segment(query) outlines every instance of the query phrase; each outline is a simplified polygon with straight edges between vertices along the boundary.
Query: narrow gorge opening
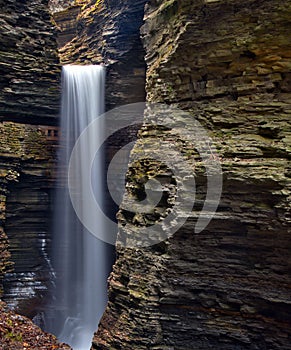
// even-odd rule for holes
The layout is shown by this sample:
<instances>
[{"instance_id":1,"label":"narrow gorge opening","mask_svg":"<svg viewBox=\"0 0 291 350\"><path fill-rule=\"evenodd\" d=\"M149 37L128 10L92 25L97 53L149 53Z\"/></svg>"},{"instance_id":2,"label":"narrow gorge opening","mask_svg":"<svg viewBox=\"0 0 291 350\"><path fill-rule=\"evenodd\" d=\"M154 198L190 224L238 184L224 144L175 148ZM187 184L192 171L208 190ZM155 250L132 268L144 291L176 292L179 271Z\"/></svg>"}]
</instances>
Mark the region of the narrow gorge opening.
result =
<instances>
[{"instance_id":1,"label":"narrow gorge opening","mask_svg":"<svg viewBox=\"0 0 291 350\"><path fill-rule=\"evenodd\" d=\"M87 350L91 347L92 338L107 304L107 280L112 264L113 247L105 243L89 232L81 222L72 205L70 197L70 191L76 191L73 182L78 182L79 212L87 214L94 222L95 227L101 232L106 230L106 225L101 215L83 201L83 192L88 185L87 178L91 179L90 187L94 193L95 199L101 208L104 204L104 165L104 157L101 151L97 152L97 143L102 134L104 126L98 120L97 127L86 141L78 155L77 164L69 170L71 153L80 135L104 110L105 71L103 67L95 65L83 66L69 65L62 68L62 94L61 125L60 129L61 137L58 165L58 176L56 196L54 208L54 219L52 253L53 266L56 274L52 291L52 299L45 312L45 330L54 334L62 341L72 346L74 350ZM89 155L96 154L91 170L85 166Z\"/></svg>"}]
</instances>

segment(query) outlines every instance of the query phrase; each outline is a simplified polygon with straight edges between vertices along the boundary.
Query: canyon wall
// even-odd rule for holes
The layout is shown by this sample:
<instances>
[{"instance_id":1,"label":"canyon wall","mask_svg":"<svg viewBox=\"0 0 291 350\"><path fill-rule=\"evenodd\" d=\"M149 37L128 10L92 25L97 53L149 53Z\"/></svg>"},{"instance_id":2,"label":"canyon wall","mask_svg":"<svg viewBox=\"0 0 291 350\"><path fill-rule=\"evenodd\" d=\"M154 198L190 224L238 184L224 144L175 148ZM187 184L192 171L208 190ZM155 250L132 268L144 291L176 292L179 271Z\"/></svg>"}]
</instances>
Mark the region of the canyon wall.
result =
<instances>
[{"instance_id":1,"label":"canyon wall","mask_svg":"<svg viewBox=\"0 0 291 350\"><path fill-rule=\"evenodd\" d=\"M41 0L20 2L10 0L1 2L0 27L1 50L0 55L0 83L1 87L0 98L0 175L1 191L0 195L1 217L0 227L1 237L0 241L1 271L0 276L2 285L5 272L9 272L4 278L5 292L5 299L13 308L31 317L35 316L40 303L47 291L50 269L46 260L47 251L50 240L50 198L53 185L53 172L58 129L59 97L60 70L54 30L47 7L47 1ZM1 286L1 296L3 291Z\"/></svg>"},{"instance_id":2,"label":"canyon wall","mask_svg":"<svg viewBox=\"0 0 291 350\"><path fill-rule=\"evenodd\" d=\"M131 158L144 157L143 149L150 145L152 160L134 162L129 168L127 183L128 190L119 213L119 238L117 244L117 260L109 281L109 303L93 342L92 349L176 349L182 350L203 349L289 349L291 337L290 279L291 257L290 220L290 158L291 64L290 39L291 5L289 1L266 0L241 2L237 0L189 1L185 0L155 1L147 3L144 26L141 31L146 52L147 74L147 101L166 103L186 111L203 125L214 142L223 171L223 193L217 213L206 229L196 234L194 228L206 191L205 172L195 157L195 137L192 144L180 138L183 129L194 135L192 118L184 119L174 115L173 129L143 125ZM164 192L170 192L175 179L162 162L157 163L157 159L163 159L165 165L173 155L160 144L168 139L185 158L185 163L177 162L178 171L184 173L186 160L190 160L196 183L196 200L192 211L183 227L164 242L148 248L125 248L121 246L127 240L137 245L144 225L154 224L160 218L155 215L133 213L123 208L134 199L143 200L145 182L150 178L163 179ZM165 200L159 210L171 210L170 201ZM186 213L177 210L177 219ZM171 228L165 225L165 234ZM149 120L155 122L154 114Z\"/></svg>"}]
</instances>

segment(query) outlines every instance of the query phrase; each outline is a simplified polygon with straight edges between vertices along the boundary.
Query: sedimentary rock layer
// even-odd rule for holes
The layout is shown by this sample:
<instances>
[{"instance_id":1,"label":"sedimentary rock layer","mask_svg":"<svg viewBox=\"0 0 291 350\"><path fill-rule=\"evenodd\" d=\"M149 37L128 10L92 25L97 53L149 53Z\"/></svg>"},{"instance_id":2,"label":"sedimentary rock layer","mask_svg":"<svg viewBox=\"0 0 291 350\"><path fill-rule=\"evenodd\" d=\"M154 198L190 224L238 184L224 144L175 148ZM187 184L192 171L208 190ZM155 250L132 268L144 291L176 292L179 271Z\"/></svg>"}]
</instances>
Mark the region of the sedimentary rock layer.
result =
<instances>
[{"instance_id":1,"label":"sedimentary rock layer","mask_svg":"<svg viewBox=\"0 0 291 350\"><path fill-rule=\"evenodd\" d=\"M289 1L193 1L150 1L147 8L142 34L146 51L147 73L147 95L149 101L172 104L188 112L202 124L214 141L223 172L223 191L218 211L211 223L199 234L193 230L205 196L206 186L205 171L196 157L194 137L192 144L182 139L179 128L192 132L192 122L181 119L171 130L145 125L132 154L144 156L143 150L150 144L153 158L161 157L167 163L173 155L161 146L161 140L169 140L193 167L196 183L196 200L192 211L183 227L163 243L144 249L117 248L117 261L110 279L109 303L93 342L92 349L177 349L181 350L204 349L289 349L291 340L290 271L291 266L290 213L290 143L291 139L290 118L291 109L290 44L291 5ZM132 163L129 169L127 184L128 192L124 199L124 207L132 198L143 199L145 182L151 177L161 178L161 166L157 167L156 160ZM155 224L155 216L142 215L121 209L119 214L120 226L119 240L135 238L138 245L138 235L143 225ZM168 192L175 179L168 170L162 175ZM171 209L169 201L164 201L164 210ZM177 163L180 172L184 172L183 163ZM177 210L177 219L186 213Z\"/></svg>"},{"instance_id":2,"label":"sedimentary rock layer","mask_svg":"<svg viewBox=\"0 0 291 350\"><path fill-rule=\"evenodd\" d=\"M62 64L103 64L107 67L106 100L107 109L110 109L118 105L145 100L145 91L144 87L145 73L144 52L139 33L139 29L143 22L143 17L145 0L132 0L125 2L114 0L106 0L92 1L88 0L86 1L76 1L74 6L69 7L63 11L55 13L54 18L58 31L58 39L60 47L59 51Z\"/></svg>"},{"instance_id":3,"label":"sedimentary rock layer","mask_svg":"<svg viewBox=\"0 0 291 350\"><path fill-rule=\"evenodd\" d=\"M52 23L51 23L46 0L30 1L17 2L13 0L1 0L0 29L0 85L1 89L0 98L0 107L1 109L0 120L13 120L33 124L48 124L56 123L56 118L59 111L59 71L55 37Z\"/></svg>"},{"instance_id":4,"label":"sedimentary rock layer","mask_svg":"<svg viewBox=\"0 0 291 350\"><path fill-rule=\"evenodd\" d=\"M13 288L7 280L15 279L15 284L13 306L23 313L32 317L40 306L47 289L49 267L45 265L45 256L41 253L42 247L49 243L49 230L50 206L49 195L54 183L52 183L57 127L51 126L56 124L59 111L59 83L60 72L55 35L45 0L27 1L8 1L1 1L0 28L0 88L0 210L0 270L1 298L3 294L2 284L5 273L9 272L9 277L5 281L6 297ZM26 319L7 311L1 302L0 313L1 323L0 328L2 349L26 348L24 347L36 348L36 342L41 347L63 347L57 343L54 337L42 334L40 330ZM25 289L27 286L27 294L22 294Z\"/></svg>"},{"instance_id":5,"label":"sedimentary rock layer","mask_svg":"<svg viewBox=\"0 0 291 350\"><path fill-rule=\"evenodd\" d=\"M4 229L7 234L5 249L2 254L7 257L11 254L9 261L1 260L6 269L6 275L4 279L5 291L5 299L11 307L28 316L34 317L40 309L44 297L47 293L47 289L50 282L50 267L47 260L48 247L50 240L50 228L51 209L50 205L54 174L53 173L55 153L55 140L50 140L47 134L47 127L9 122L2 122L0 126L1 139L0 144L1 217L2 231L4 236ZM3 280L3 274L0 279Z\"/></svg>"}]
</instances>

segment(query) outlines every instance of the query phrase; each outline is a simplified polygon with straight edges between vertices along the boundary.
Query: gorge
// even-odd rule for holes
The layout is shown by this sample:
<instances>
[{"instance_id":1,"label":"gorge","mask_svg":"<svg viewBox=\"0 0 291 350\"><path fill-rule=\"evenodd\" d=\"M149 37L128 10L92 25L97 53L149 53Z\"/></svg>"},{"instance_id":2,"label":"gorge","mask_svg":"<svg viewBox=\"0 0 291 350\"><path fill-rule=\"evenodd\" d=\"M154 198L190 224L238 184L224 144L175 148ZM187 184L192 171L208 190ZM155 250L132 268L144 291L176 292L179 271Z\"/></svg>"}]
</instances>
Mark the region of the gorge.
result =
<instances>
[{"instance_id":1,"label":"gorge","mask_svg":"<svg viewBox=\"0 0 291 350\"><path fill-rule=\"evenodd\" d=\"M148 113L142 126L127 129L108 139L105 146L107 166L118 149L137 138L131 157L137 159L147 145L151 143L153 159L142 159L129 164L126 180L126 192L118 214L119 230L116 246L116 259L108 283L108 303L92 342L91 349L176 349L180 350L205 349L290 349L290 285L291 248L290 243L290 134L291 89L290 60L291 3L287 0L248 0L243 3L237 0L154 0L50 1L54 19L51 23L46 1L20 2L9 0L2 4L0 69L2 89L0 95L1 117L0 170L1 194L0 260L1 276L19 281L17 273L30 272L42 287L15 304L15 311L33 318L43 311L51 281L39 242L45 243L45 252L50 252L52 229L53 195L56 184L56 169L60 92L60 65L75 65L102 64L106 66L106 110L129 103L146 101L165 104L186 112L200 123L213 141L223 173L222 195L216 215L202 232L196 233L193 229L205 201L207 186L205 168L192 144L181 137L178 130L184 130L191 139L191 121L182 117L173 128L153 127L155 116ZM167 165L174 156L159 144L165 140L169 141L187 161L194 160L193 174L196 185L195 203L191 214L183 226L168 239L150 247L136 249L122 246L124 236L131 234L137 238L143 226L161 218L125 210L132 199L143 200L148 179L160 180L165 190L158 209L162 214L170 210L178 181L170 170L157 160L158 155ZM2 348L23 348L25 333L18 337L6 334L20 335L18 329L0 321ZM6 293L7 303L11 306L15 300ZM118 209L109 200L109 208L113 213ZM177 162L178 171L184 172L184 164ZM7 315L8 311L3 304L0 315ZM185 216L182 210L177 212L177 220ZM30 349L42 349L40 342ZM49 338L50 345L57 341Z\"/></svg>"}]
</instances>

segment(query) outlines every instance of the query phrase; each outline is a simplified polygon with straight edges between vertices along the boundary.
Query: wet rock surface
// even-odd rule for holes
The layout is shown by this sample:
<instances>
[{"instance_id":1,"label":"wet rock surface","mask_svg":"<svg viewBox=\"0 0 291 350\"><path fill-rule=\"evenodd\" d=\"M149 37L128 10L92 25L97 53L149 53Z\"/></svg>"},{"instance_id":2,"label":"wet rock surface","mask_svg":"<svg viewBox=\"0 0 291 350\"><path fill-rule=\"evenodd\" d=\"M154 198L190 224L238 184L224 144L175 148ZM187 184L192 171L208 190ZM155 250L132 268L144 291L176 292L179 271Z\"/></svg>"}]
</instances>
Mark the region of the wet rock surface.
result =
<instances>
[{"instance_id":1,"label":"wet rock surface","mask_svg":"<svg viewBox=\"0 0 291 350\"><path fill-rule=\"evenodd\" d=\"M169 239L150 248L142 249L117 248L117 260L110 278L109 303L93 342L92 349L177 349L181 350L204 349L289 349L291 336L290 279L291 256L290 225L290 89L289 64L291 7L289 1L214 1L196 2L186 1L152 1L148 4L142 34L146 50L147 74L147 97L150 102L166 102L187 111L202 124L214 141L223 172L223 193L217 213L207 228L198 234L194 232L195 223L201 210L206 191L205 171L194 156L195 140L191 149L185 142L181 149L181 138L176 128L167 131L145 125L145 132L141 134L132 154L142 154L149 143L167 161L172 155L160 147L160 139L171 137L171 141L184 156L193 162L196 185L196 200L192 212L184 226ZM141 200L142 177L157 169L154 160L143 169L136 162L130 166L124 205L134 198ZM139 241L138 235L145 222L145 215L138 215L121 210L119 214L119 242L123 242L125 238ZM191 122L182 126L191 133ZM177 217L182 217L186 213L177 211Z\"/></svg>"}]
</instances>

